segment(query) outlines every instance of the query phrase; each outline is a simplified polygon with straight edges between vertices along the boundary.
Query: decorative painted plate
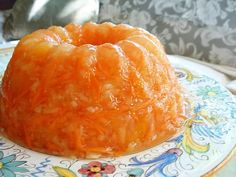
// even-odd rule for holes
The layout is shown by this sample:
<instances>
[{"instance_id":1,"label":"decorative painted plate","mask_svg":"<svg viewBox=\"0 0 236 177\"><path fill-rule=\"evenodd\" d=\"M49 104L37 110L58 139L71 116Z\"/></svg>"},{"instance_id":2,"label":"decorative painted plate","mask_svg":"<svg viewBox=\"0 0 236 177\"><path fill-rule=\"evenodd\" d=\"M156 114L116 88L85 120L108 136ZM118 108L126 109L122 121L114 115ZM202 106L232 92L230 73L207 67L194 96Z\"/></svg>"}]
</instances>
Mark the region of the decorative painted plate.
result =
<instances>
[{"instance_id":1,"label":"decorative painted plate","mask_svg":"<svg viewBox=\"0 0 236 177\"><path fill-rule=\"evenodd\" d=\"M116 158L105 158L94 160L74 159L70 159L38 153L25 148L21 147L5 138L0 136L0 176L11 177L17 176L22 177L32 176L37 177L42 176L55 177L59 176L64 177L74 177L78 176L87 177L165 177L200 176L205 174L217 166L225 159L235 146L236 142L236 103L231 93L215 80L208 77L191 71L181 65L175 66L176 74L186 91L188 98L190 95L191 101L189 99L186 116L188 117L185 123L182 133L157 146L139 153ZM0 63L1 75L4 71L10 57L11 57L14 45L5 46L0 49Z\"/></svg>"}]
</instances>

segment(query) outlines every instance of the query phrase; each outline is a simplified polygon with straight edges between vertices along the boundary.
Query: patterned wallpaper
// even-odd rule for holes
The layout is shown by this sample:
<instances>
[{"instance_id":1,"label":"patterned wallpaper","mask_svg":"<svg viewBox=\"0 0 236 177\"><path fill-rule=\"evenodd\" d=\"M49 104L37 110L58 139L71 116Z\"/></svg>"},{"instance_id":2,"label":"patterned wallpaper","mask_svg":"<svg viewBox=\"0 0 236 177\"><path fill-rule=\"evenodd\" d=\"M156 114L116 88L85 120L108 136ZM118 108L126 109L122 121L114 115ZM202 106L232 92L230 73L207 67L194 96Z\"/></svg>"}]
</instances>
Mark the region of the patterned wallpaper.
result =
<instances>
[{"instance_id":1,"label":"patterned wallpaper","mask_svg":"<svg viewBox=\"0 0 236 177\"><path fill-rule=\"evenodd\" d=\"M158 36L166 48L167 53L187 56L200 59L208 62L236 67L236 0L174 0L170 1L162 0L101 0L101 4L99 18L99 22L110 21L116 23L125 23L144 28L150 32Z\"/></svg>"}]
</instances>

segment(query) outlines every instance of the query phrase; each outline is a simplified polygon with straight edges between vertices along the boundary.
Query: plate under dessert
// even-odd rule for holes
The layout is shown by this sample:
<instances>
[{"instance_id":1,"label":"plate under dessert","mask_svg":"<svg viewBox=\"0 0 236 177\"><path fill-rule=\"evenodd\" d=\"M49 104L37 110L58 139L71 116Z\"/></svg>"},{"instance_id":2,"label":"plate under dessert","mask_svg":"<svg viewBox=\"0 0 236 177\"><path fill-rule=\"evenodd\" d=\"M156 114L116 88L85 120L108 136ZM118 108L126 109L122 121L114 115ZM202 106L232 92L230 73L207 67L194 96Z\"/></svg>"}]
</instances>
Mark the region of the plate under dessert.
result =
<instances>
[{"instance_id":1,"label":"plate under dessert","mask_svg":"<svg viewBox=\"0 0 236 177\"><path fill-rule=\"evenodd\" d=\"M160 176L168 177L179 176L202 176L218 166L230 153L236 145L236 103L233 95L219 83L211 78L200 74L185 67L180 64L172 63L174 67L177 76L183 86L191 96L187 114L188 119L185 123L182 133L157 146L135 154L114 158L102 158L94 160L72 159L49 155L35 152L17 145L5 138L0 136L0 176L5 176L9 177L18 176L54 176L77 177L75 176L89 177L102 176L100 177L112 176L116 177L127 176L137 177ZM0 46L0 74L2 75L9 60L12 54L15 44L5 44Z\"/></svg>"}]
</instances>

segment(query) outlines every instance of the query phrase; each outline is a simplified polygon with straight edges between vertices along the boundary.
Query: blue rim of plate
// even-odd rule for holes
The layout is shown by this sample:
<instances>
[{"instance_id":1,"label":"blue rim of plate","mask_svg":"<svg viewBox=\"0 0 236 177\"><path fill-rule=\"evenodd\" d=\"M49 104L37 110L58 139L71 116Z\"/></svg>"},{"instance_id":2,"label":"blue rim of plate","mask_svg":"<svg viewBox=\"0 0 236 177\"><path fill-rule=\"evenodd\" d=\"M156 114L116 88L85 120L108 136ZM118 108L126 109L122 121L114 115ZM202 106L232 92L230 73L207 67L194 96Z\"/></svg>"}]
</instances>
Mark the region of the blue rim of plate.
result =
<instances>
[{"instance_id":1,"label":"blue rim of plate","mask_svg":"<svg viewBox=\"0 0 236 177\"><path fill-rule=\"evenodd\" d=\"M78 176L87 177L98 176L105 177L109 176L118 177L126 176L139 177L159 176L170 177L190 176L203 175L215 168L227 157L236 145L236 103L233 95L219 83L213 79L206 76L195 73L180 65L174 65L176 75L186 91L187 97L191 96L191 101L187 115L188 119L185 123L183 132L177 136L157 146L138 153L116 158L102 158L95 160L71 159L43 154L21 147L3 137L0 137L0 175L10 177L17 176L21 177L34 176L59 176L74 177ZM1 72L3 72L12 54L15 44L11 44L0 48L0 66Z\"/></svg>"}]
</instances>

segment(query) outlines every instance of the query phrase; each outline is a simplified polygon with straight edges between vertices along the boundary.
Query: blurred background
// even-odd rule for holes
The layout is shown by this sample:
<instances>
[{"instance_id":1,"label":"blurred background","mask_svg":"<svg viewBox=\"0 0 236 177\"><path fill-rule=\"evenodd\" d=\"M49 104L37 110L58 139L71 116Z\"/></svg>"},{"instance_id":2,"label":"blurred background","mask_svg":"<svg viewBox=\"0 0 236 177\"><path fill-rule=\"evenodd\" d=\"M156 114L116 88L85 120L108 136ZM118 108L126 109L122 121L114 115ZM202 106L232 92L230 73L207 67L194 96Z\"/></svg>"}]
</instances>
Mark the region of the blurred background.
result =
<instances>
[{"instance_id":1,"label":"blurred background","mask_svg":"<svg viewBox=\"0 0 236 177\"><path fill-rule=\"evenodd\" d=\"M172 54L191 57L203 61L215 64L231 66L236 67L236 0L170 0L172 1L161 0L71 0L0 0L0 43L7 41L16 40L37 29L44 28L53 25L58 25L63 26L71 22L82 24L88 21L101 22L109 21L115 23L126 23L134 26L141 27L147 30L158 37L164 45L168 54Z\"/></svg>"}]
</instances>

